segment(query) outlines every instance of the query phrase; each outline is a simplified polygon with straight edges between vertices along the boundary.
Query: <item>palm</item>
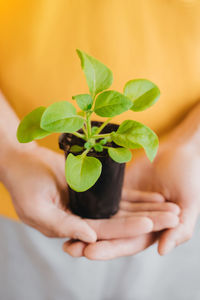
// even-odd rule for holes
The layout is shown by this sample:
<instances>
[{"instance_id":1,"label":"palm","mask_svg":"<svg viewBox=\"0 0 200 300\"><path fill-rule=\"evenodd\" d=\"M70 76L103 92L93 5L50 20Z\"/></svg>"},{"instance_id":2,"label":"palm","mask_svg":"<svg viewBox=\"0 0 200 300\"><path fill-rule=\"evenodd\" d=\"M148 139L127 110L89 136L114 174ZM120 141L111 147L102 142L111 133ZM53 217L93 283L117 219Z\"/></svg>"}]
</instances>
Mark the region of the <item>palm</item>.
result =
<instances>
[{"instance_id":1,"label":"palm","mask_svg":"<svg viewBox=\"0 0 200 300\"><path fill-rule=\"evenodd\" d=\"M12 161L9 161L7 165L9 172L6 177L6 185L10 193L17 213L20 219L27 224L35 228L44 234L51 237L68 237L79 238L89 242L90 241L95 241L96 235L86 222L77 216L72 215L66 208L68 196L64 170L64 159L62 156L44 148L37 147L30 151L22 153L17 153Z\"/></svg>"},{"instance_id":2,"label":"palm","mask_svg":"<svg viewBox=\"0 0 200 300\"><path fill-rule=\"evenodd\" d=\"M195 153L191 156L191 149L184 147L178 147L174 149L172 147L165 145L160 150L158 155L153 164L151 164L144 158L139 159L131 169L127 173L127 187L138 188L142 190L154 191L163 194L166 200L178 204L181 209L180 220L180 225L175 229L166 230L161 237L159 247L159 252L162 254L169 251L172 246L172 240L175 246L187 240L191 237L199 211L200 201L199 191L200 191L198 180L200 173L200 159ZM133 182L130 178L138 178Z\"/></svg>"}]
</instances>

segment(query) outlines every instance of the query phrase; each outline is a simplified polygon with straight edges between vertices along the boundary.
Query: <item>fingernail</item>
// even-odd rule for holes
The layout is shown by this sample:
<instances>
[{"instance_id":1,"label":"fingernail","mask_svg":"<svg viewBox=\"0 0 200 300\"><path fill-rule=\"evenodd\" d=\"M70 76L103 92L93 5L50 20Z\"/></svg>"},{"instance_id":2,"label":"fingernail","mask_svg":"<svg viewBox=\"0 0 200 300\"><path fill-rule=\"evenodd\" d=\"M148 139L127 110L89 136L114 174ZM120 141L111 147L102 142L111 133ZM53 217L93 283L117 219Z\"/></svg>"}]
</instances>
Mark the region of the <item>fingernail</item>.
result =
<instances>
[{"instance_id":1,"label":"fingernail","mask_svg":"<svg viewBox=\"0 0 200 300\"><path fill-rule=\"evenodd\" d=\"M143 217L143 227L145 225L146 226L146 230L145 233L148 233L153 231L154 225L153 221L149 218L147 217Z\"/></svg>"},{"instance_id":2,"label":"fingernail","mask_svg":"<svg viewBox=\"0 0 200 300\"><path fill-rule=\"evenodd\" d=\"M79 232L76 232L74 235L74 239L81 240L85 240L86 236L86 235Z\"/></svg>"},{"instance_id":3,"label":"fingernail","mask_svg":"<svg viewBox=\"0 0 200 300\"><path fill-rule=\"evenodd\" d=\"M175 248L175 242L174 241L170 241L165 247L163 253L163 255L167 254Z\"/></svg>"},{"instance_id":4,"label":"fingernail","mask_svg":"<svg viewBox=\"0 0 200 300\"><path fill-rule=\"evenodd\" d=\"M65 253L68 247L66 246L68 245L63 244L62 247L62 249Z\"/></svg>"},{"instance_id":5,"label":"fingernail","mask_svg":"<svg viewBox=\"0 0 200 300\"><path fill-rule=\"evenodd\" d=\"M84 234L80 232L76 232L74 235L74 239L80 240L86 242L91 243L96 241L96 237L95 232L93 235L93 231L90 235L88 234Z\"/></svg>"},{"instance_id":6,"label":"fingernail","mask_svg":"<svg viewBox=\"0 0 200 300\"><path fill-rule=\"evenodd\" d=\"M154 195L154 199L159 202L164 202L165 200L165 199L161 194L155 193Z\"/></svg>"}]
</instances>

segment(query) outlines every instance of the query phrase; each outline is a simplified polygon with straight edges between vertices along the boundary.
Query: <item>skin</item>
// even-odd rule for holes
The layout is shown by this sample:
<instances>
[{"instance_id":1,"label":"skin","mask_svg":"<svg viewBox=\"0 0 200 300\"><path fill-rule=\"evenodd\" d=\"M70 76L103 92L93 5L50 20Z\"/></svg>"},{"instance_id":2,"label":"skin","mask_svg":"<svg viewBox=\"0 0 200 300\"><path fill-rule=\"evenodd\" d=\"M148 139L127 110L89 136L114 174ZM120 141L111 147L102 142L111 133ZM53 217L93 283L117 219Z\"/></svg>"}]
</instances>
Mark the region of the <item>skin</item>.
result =
<instances>
[{"instance_id":1,"label":"skin","mask_svg":"<svg viewBox=\"0 0 200 300\"><path fill-rule=\"evenodd\" d=\"M74 240L67 241L63 246L63 250L72 256L77 257L84 256L91 260L108 260L123 256L133 255L144 250L153 244L157 239L159 232L167 228L173 228L177 226L179 222L178 216L180 211L179 207L172 203L168 203L161 201L156 202L154 198L156 194L152 193L152 197L150 200L150 193L133 190L124 189L119 213L113 218L120 218L123 216L126 220L130 215L139 216L145 216L151 218L154 224L151 233L146 234L142 234L138 236L129 238L111 238L108 240L103 239L99 240L95 243L89 244ZM150 201L148 203L146 198Z\"/></svg>"},{"instance_id":2,"label":"skin","mask_svg":"<svg viewBox=\"0 0 200 300\"><path fill-rule=\"evenodd\" d=\"M200 188L199 184L200 170L200 104L198 103L181 123L165 137L164 141L160 145L158 154L152 165L144 156L134 161L133 165L127 170L125 180L125 186L130 197L125 197L121 204L121 208L128 213L135 211L135 208L131 194L134 189L150 192L148 191L160 193L164 196L166 203L175 203L180 207L179 224L173 228L165 230L157 236L158 240L158 251L160 255L167 254L175 247L191 239L200 210ZM110 251L112 240L109 244L102 241L89 245L82 246L83 250L78 252L80 244L73 243L72 245L66 243L65 251L76 254L83 255L91 259L100 259L101 255L103 256L106 251ZM132 255L137 252L135 247L131 248L130 244L130 240L119 240L113 243L112 253L108 258L113 258L124 255ZM138 245L138 252L147 247L155 241L156 237L151 233L132 240Z\"/></svg>"},{"instance_id":3,"label":"skin","mask_svg":"<svg viewBox=\"0 0 200 300\"><path fill-rule=\"evenodd\" d=\"M129 187L135 188L136 186L142 190L150 190L155 192L159 192L164 196L166 200L177 204L180 208L180 223L176 228L167 230L162 234L159 240L158 249L159 253L163 255L169 252L175 247L191 239L200 210L200 188L199 184L200 168L200 154L199 150L200 144L200 104L198 103L187 116L165 139L161 145L158 155L152 165L144 158L139 159L135 168L131 167L127 173L126 182ZM131 176L135 176L138 180L132 183Z\"/></svg>"},{"instance_id":4,"label":"skin","mask_svg":"<svg viewBox=\"0 0 200 300\"><path fill-rule=\"evenodd\" d=\"M110 247L109 257L104 254L99 258L91 258L89 253L87 258L96 259L107 259L117 256L113 242L125 241L129 242L129 251L136 252L142 250L153 242L151 236L147 237L149 233L159 231L168 228L173 228L178 225L179 220L178 216L179 210L178 206L174 204L166 205L163 196L157 193L145 192L131 190L131 193L124 194L127 200L131 197L131 205L135 201L137 212L129 211L121 207L119 213L109 220L92 220L82 219L72 214L67 208L67 188L64 173L64 156L47 149L40 147L34 142L27 145L23 145L19 144L16 138L16 131L19 121L14 112L2 96L0 98L0 111L5 112L1 114L0 123L0 139L4 142L1 144L0 161L0 179L7 188L11 195L14 206L19 217L23 222L31 226L49 237L65 237L73 240L79 240L79 245L83 246L87 246L90 254L90 248L96 243L107 242ZM77 256L69 251L67 252L73 256ZM153 211L150 202L154 204ZM104 245L100 246L106 249Z\"/></svg>"}]
</instances>

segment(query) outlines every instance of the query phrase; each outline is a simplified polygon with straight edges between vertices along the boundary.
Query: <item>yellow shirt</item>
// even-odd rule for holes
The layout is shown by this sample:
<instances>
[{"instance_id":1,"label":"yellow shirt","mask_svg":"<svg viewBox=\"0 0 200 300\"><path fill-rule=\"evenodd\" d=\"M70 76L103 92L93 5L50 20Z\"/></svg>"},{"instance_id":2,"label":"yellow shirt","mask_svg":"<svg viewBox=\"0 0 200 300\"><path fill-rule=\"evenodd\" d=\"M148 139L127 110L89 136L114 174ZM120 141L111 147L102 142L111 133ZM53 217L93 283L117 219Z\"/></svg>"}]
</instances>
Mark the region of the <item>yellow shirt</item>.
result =
<instances>
[{"instance_id":1,"label":"yellow shirt","mask_svg":"<svg viewBox=\"0 0 200 300\"><path fill-rule=\"evenodd\" d=\"M127 80L135 78L148 78L157 84L161 91L161 99L157 104L145 112L139 113L129 112L114 120L118 122L126 118L131 118L143 122L160 134L173 127L180 119L183 114L199 99L200 93L200 0L179 0L175 1L163 0L53 0L0 0L0 87L9 102L21 118L31 110L40 105L48 105L56 101L65 100L71 100L72 95L79 93L87 92L87 87L75 49L78 48L92 55L107 65L114 72L114 82L112 88L122 91L124 84ZM0 185L0 213L13 217L14 212L7 192ZM47 137L47 138L39 143L55 150L57 149L57 136Z\"/></svg>"}]
</instances>

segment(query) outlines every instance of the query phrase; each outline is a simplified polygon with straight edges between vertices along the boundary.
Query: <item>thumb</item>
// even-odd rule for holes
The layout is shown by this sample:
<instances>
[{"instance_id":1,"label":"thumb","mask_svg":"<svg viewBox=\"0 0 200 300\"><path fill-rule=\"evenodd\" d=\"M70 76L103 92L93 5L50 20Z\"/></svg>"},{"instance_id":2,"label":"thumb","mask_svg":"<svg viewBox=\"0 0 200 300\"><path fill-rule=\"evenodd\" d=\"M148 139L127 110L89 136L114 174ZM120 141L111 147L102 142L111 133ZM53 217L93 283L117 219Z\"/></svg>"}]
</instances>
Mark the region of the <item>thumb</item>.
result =
<instances>
[{"instance_id":1,"label":"thumb","mask_svg":"<svg viewBox=\"0 0 200 300\"><path fill-rule=\"evenodd\" d=\"M65 211L56 207L53 207L47 211L42 215L40 219L41 219L39 226L40 226L39 230L46 235L50 237L68 238L81 240L87 243L91 243L96 241L97 237L95 231L82 219L78 216L74 215L69 211Z\"/></svg>"},{"instance_id":2,"label":"thumb","mask_svg":"<svg viewBox=\"0 0 200 300\"><path fill-rule=\"evenodd\" d=\"M179 245L187 241L192 238L193 233L195 225L197 220L198 214L198 209L195 207L191 207L193 208L188 208L182 209L181 213L179 217L180 221L179 225L175 228L166 230L166 231L162 233L160 238L159 241L158 247L158 251L160 255L164 255L168 253L174 248Z\"/></svg>"}]
</instances>

